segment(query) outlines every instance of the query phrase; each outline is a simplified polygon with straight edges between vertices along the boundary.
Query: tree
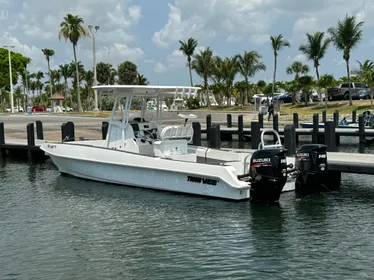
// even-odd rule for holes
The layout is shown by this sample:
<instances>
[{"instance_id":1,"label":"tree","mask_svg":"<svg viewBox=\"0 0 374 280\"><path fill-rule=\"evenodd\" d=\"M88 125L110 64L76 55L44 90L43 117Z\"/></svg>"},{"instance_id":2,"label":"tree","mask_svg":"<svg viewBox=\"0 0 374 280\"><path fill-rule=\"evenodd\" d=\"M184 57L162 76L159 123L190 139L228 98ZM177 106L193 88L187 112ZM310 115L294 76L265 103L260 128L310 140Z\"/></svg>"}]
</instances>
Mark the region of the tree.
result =
<instances>
[{"instance_id":1,"label":"tree","mask_svg":"<svg viewBox=\"0 0 374 280\"><path fill-rule=\"evenodd\" d=\"M230 58L225 58L223 61L223 67L222 69L223 73L223 77L226 85L226 89L227 105L231 107L231 99L233 87L233 83L235 79L235 77L238 72L238 63L235 56Z\"/></svg>"},{"instance_id":2,"label":"tree","mask_svg":"<svg viewBox=\"0 0 374 280\"><path fill-rule=\"evenodd\" d=\"M307 59L313 61L314 66L316 70L317 81L318 85L319 78L319 73L318 69L319 65L319 61L325 56L327 49L331 41L329 38L328 38L324 40L324 32L316 32L312 34L306 33L307 39L307 43L304 45L300 45L299 49L305 56L306 54ZM323 101L321 93L320 87L318 86L319 94L321 99L321 103ZM327 98L324 99L327 100Z\"/></svg>"},{"instance_id":3,"label":"tree","mask_svg":"<svg viewBox=\"0 0 374 280\"><path fill-rule=\"evenodd\" d=\"M130 61L126 61L118 65L118 83L122 85L132 85L136 84L136 79L138 74L137 69L137 65Z\"/></svg>"},{"instance_id":4,"label":"tree","mask_svg":"<svg viewBox=\"0 0 374 280\"><path fill-rule=\"evenodd\" d=\"M140 74L137 74L136 83L138 85L147 85L149 84L147 78L144 76Z\"/></svg>"},{"instance_id":5,"label":"tree","mask_svg":"<svg viewBox=\"0 0 374 280\"><path fill-rule=\"evenodd\" d=\"M253 77L257 72L266 70L266 68L265 64L261 61L262 57L258 52L254 51L245 51L243 55L237 54L235 58L238 63L238 69L240 73L244 78L247 85L248 85L249 81L248 81L250 77ZM244 98L245 104L249 97L248 94L248 89L247 87L246 93L246 97L245 100Z\"/></svg>"},{"instance_id":6,"label":"tree","mask_svg":"<svg viewBox=\"0 0 374 280\"><path fill-rule=\"evenodd\" d=\"M282 49L286 47L290 47L290 43L284 38L282 34L280 34L276 36L270 36L270 39L273 52L274 56L274 69L273 78L272 97L273 97L275 90L276 75L277 61L277 57L279 53Z\"/></svg>"},{"instance_id":7,"label":"tree","mask_svg":"<svg viewBox=\"0 0 374 280\"><path fill-rule=\"evenodd\" d=\"M77 61L76 48L79 39L85 37L89 36L87 29L83 26L84 22L83 18L77 15L73 15L69 13L64 17L64 21L60 25L60 29L58 37L61 41L62 37L65 41L69 41L72 43L73 47L76 75L77 82L77 86L78 108L79 112L82 112L82 107L80 95L79 80L79 74Z\"/></svg>"},{"instance_id":8,"label":"tree","mask_svg":"<svg viewBox=\"0 0 374 280\"><path fill-rule=\"evenodd\" d=\"M314 83L313 77L305 75L306 76L303 76L299 77L297 83L302 91L302 92L304 95L305 106L306 105L307 105L311 94L311 90Z\"/></svg>"},{"instance_id":9,"label":"tree","mask_svg":"<svg viewBox=\"0 0 374 280\"><path fill-rule=\"evenodd\" d=\"M22 54L10 51L11 56L12 72L12 81L13 85L17 85L19 75L24 75L24 72L28 63L32 60L22 55ZM10 91L10 86L9 67L8 50L4 48L0 48L0 88L5 90Z\"/></svg>"},{"instance_id":10,"label":"tree","mask_svg":"<svg viewBox=\"0 0 374 280\"><path fill-rule=\"evenodd\" d=\"M213 74L215 70L215 58L213 54L213 50L212 49L208 47L208 48L204 50L200 50L199 54L194 55L194 59L192 62L192 67L201 78L202 78L204 82L204 86L203 86L206 92L207 102L207 106L210 107L209 90L208 80L210 79Z\"/></svg>"},{"instance_id":11,"label":"tree","mask_svg":"<svg viewBox=\"0 0 374 280\"><path fill-rule=\"evenodd\" d=\"M368 85L370 86L370 88L373 86L374 82L374 62L370 60L367 59L363 62L365 63L361 63L360 61L357 61L359 65L359 69L355 70L352 71L353 74L355 74L363 81ZM371 107L373 107L373 94L372 90L370 90L371 102Z\"/></svg>"},{"instance_id":12,"label":"tree","mask_svg":"<svg viewBox=\"0 0 374 280\"><path fill-rule=\"evenodd\" d=\"M190 80L190 85L193 86L192 76L191 65L191 59L193 56L198 43L197 40L193 39L194 38L190 38L186 41L183 41L179 40L180 46L179 50L187 57L187 61L189 70Z\"/></svg>"},{"instance_id":13,"label":"tree","mask_svg":"<svg viewBox=\"0 0 374 280\"><path fill-rule=\"evenodd\" d=\"M115 78L117 75L117 71L113 68L111 64L102 62L99 62L96 67L97 75L97 79L100 85L108 84L114 84L115 82Z\"/></svg>"},{"instance_id":14,"label":"tree","mask_svg":"<svg viewBox=\"0 0 374 280\"><path fill-rule=\"evenodd\" d=\"M349 63L351 50L358 46L362 39L363 33L362 28L364 23L363 21L356 23L356 16L350 16L346 15L345 19L343 21L339 20L336 27L330 27L327 32L330 34L332 42L336 49L343 52L343 58L346 62L346 66L347 74L349 89L349 103L351 107L352 105L351 87L350 80L350 74Z\"/></svg>"},{"instance_id":15,"label":"tree","mask_svg":"<svg viewBox=\"0 0 374 280\"><path fill-rule=\"evenodd\" d=\"M49 79L50 85L50 94L52 98L53 92L53 81L50 66L50 57L54 55L55 54L54 50L45 48L47 49L42 49L42 51L46 58L48 66ZM52 104L52 99L51 102Z\"/></svg>"},{"instance_id":16,"label":"tree","mask_svg":"<svg viewBox=\"0 0 374 280\"><path fill-rule=\"evenodd\" d=\"M35 73L35 77L39 86L38 87L39 91L39 95L41 95L41 82L40 82L43 77L44 79L44 75L42 71L37 71L39 72Z\"/></svg>"},{"instance_id":17,"label":"tree","mask_svg":"<svg viewBox=\"0 0 374 280\"><path fill-rule=\"evenodd\" d=\"M295 61L286 69L286 73L290 75L295 75L294 79L297 83L300 75L301 74L306 74L309 72L309 68L308 65L301 63L303 62L298 61ZM292 103L294 106L296 97L296 92L294 89L292 92Z\"/></svg>"}]
</instances>

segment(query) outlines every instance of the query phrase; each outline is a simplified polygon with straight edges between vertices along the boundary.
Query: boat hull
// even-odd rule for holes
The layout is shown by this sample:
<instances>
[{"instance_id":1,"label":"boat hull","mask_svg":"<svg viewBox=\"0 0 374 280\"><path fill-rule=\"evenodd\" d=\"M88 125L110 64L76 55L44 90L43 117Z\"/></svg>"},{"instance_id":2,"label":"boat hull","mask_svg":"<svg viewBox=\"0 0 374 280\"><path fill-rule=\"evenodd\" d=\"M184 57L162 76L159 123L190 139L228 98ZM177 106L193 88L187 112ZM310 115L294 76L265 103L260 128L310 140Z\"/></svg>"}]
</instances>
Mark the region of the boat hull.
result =
<instances>
[{"instance_id":1,"label":"boat hull","mask_svg":"<svg viewBox=\"0 0 374 280\"><path fill-rule=\"evenodd\" d=\"M50 157L61 173L85 179L108 183L152 189L168 191L226 199L233 200L244 200L249 199L250 193L249 194L250 187L248 183L237 180L233 166L225 166L201 164L189 162L183 162L145 156L97 147L87 147L83 145L63 144L43 144L41 149L48 153Z\"/></svg>"}]
</instances>

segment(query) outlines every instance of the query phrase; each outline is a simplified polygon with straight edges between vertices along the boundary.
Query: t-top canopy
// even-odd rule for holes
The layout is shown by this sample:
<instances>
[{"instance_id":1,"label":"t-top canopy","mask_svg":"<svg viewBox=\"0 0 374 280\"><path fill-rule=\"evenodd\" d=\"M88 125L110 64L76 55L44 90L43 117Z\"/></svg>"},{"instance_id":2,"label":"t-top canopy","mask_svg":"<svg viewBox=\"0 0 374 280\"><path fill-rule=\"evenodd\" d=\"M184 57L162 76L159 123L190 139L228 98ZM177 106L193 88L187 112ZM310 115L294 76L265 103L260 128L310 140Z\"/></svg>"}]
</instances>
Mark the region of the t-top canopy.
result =
<instances>
[{"instance_id":1,"label":"t-top canopy","mask_svg":"<svg viewBox=\"0 0 374 280\"><path fill-rule=\"evenodd\" d=\"M142 85L100 85L98 86L93 86L92 88L97 90L103 94L112 95L119 97L136 96L148 97L152 97L163 96L163 97L170 96L170 97L175 96L180 96L183 98L184 96L191 97L197 97L197 92L200 88L199 87L181 86L164 86Z\"/></svg>"}]
</instances>

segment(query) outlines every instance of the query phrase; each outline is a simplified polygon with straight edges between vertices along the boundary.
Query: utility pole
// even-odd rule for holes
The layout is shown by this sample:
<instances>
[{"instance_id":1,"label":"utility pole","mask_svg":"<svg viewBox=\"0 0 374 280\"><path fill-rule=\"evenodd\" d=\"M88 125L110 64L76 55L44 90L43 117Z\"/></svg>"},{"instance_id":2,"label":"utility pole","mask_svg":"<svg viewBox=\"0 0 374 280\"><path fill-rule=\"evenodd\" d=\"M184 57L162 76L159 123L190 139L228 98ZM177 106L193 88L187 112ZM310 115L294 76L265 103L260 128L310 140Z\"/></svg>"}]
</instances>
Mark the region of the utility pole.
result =
<instances>
[{"instance_id":1,"label":"utility pole","mask_svg":"<svg viewBox=\"0 0 374 280\"><path fill-rule=\"evenodd\" d=\"M10 97L11 109L11 113L14 113L14 102L13 93L12 76L11 58L11 53L10 49L15 47L15 45L5 45L2 47L7 48L8 48L8 54L9 64L9 68L10 86Z\"/></svg>"},{"instance_id":2,"label":"utility pole","mask_svg":"<svg viewBox=\"0 0 374 280\"><path fill-rule=\"evenodd\" d=\"M99 30L99 26L97 25L89 25L88 27L93 36L93 63L94 81L94 86L98 85L97 84L97 80L96 65L96 46L95 33ZM98 104L98 96L96 88L94 91L95 105L94 111L99 111Z\"/></svg>"}]
</instances>

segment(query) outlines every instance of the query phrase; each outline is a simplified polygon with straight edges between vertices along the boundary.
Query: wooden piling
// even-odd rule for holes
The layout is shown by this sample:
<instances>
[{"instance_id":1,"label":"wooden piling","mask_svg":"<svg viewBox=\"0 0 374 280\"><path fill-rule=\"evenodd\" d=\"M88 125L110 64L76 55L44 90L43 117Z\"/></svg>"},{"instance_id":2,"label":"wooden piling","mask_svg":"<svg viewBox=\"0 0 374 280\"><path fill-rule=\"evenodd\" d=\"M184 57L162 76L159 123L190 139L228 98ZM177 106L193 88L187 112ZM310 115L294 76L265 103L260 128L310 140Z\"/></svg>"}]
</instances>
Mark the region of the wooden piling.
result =
<instances>
[{"instance_id":1,"label":"wooden piling","mask_svg":"<svg viewBox=\"0 0 374 280\"><path fill-rule=\"evenodd\" d=\"M319 116L316 112L314 115L313 113L313 125L312 138L312 142L313 144L317 144L318 142L319 123Z\"/></svg>"},{"instance_id":2,"label":"wooden piling","mask_svg":"<svg viewBox=\"0 0 374 280\"><path fill-rule=\"evenodd\" d=\"M210 128L212 124L211 122L212 118L210 114L209 113L206 117L206 137L208 141L210 138Z\"/></svg>"},{"instance_id":3,"label":"wooden piling","mask_svg":"<svg viewBox=\"0 0 374 280\"><path fill-rule=\"evenodd\" d=\"M258 149L258 146L261 140L261 133L260 124L261 123L253 121L255 122L251 122L251 149Z\"/></svg>"},{"instance_id":4,"label":"wooden piling","mask_svg":"<svg viewBox=\"0 0 374 280\"><path fill-rule=\"evenodd\" d=\"M3 147L4 143L5 145L5 140L4 123L2 122L0 122L0 157L5 157L6 151Z\"/></svg>"},{"instance_id":5,"label":"wooden piling","mask_svg":"<svg viewBox=\"0 0 374 280\"><path fill-rule=\"evenodd\" d=\"M337 150L336 147L336 134L335 129L336 129L334 121L326 121L325 126L325 145L327 146L327 150L331 152L335 152Z\"/></svg>"},{"instance_id":6,"label":"wooden piling","mask_svg":"<svg viewBox=\"0 0 374 280\"><path fill-rule=\"evenodd\" d=\"M326 110L323 110L322 113L322 121L324 124L327 120Z\"/></svg>"},{"instance_id":7,"label":"wooden piling","mask_svg":"<svg viewBox=\"0 0 374 280\"><path fill-rule=\"evenodd\" d=\"M278 132L279 130L278 114L274 114L273 117L273 129ZM276 143L278 139L276 135L274 135L274 143Z\"/></svg>"},{"instance_id":8,"label":"wooden piling","mask_svg":"<svg viewBox=\"0 0 374 280\"><path fill-rule=\"evenodd\" d=\"M29 123L27 126L27 156L30 160L32 157L32 151L35 146L35 140L34 125L33 123Z\"/></svg>"},{"instance_id":9,"label":"wooden piling","mask_svg":"<svg viewBox=\"0 0 374 280\"><path fill-rule=\"evenodd\" d=\"M298 113L293 113L293 124L295 128L295 129L299 127ZM299 143L299 135L296 135L296 143Z\"/></svg>"},{"instance_id":10,"label":"wooden piling","mask_svg":"<svg viewBox=\"0 0 374 280\"><path fill-rule=\"evenodd\" d=\"M192 125L193 130L193 134L192 145L197 146L201 146L201 124L198 122L193 122Z\"/></svg>"},{"instance_id":11,"label":"wooden piling","mask_svg":"<svg viewBox=\"0 0 374 280\"><path fill-rule=\"evenodd\" d=\"M232 115L231 114L227 114L227 127L230 128L232 127Z\"/></svg>"},{"instance_id":12,"label":"wooden piling","mask_svg":"<svg viewBox=\"0 0 374 280\"><path fill-rule=\"evenodd\" d=\"M239 115L238 118L238 130L239 140L243 140L243 134L244 126L243 115Z\"/></svg>"},{"instance_id":13,"label":"wooden piling","mask_svg":"<svg viewBox=\"0 0 374 280\"><path fill-rule=\"evenodd\" d=\"M263 128L263 114L259 113L258 116L258 121L260 125L260 128Z\"/></svg>"},{"instance_id":14,"label":"wooden piling","mask_svg":"<svg viewBox=\"0 0 374 280\"><path fill-rule=\"evenodd\" d=\"M296 154L296 137L295 126L292 124L286 124L284 128L284 145L288 152L288 155L292 156Z\"/></svg>"},{"instance_id":15,"label":"wooden piling","mask_svg":"<svg viewBox=\"0 0 374 280\"><path fill-rule=\"evenodd\" d=\"M220 149L220 142L221 144L220 135L220 124L212 124L210 128L210 134L209 147L211 148Z\"/></svg>"},{"instance_id":16,"label":"wooden piling","mask_svg":"<svg viewBox=\"0 0 374 280\"><path fill-rule=\"evenodd\" d=\"M362 144L366 142L365 137L365 132L364 119L364 115L360 114L358 119L359 131L359 143Z\"/></svg>"},{"instance_id":17,"label":"wooden piling","mask_svg":"<svg viewBox=\"0 0 374 280\"><path fill-rule=\"evenodd\" d=\"M109 125L110 124L106 121L102 121L101 134L102 132L102 140L105 140L106 139Z\"/></svg>"},{"instance_id":18,"label":"wooden piling","mask_svg":"<svg viewBox=\"0 0 374 280\"><path fill-rule=\"evenodd\" d=\"M356 118L357 114L357 112L358 111L354 110L352 112L352 123L356 123L357 121L357 116Z\"/></svg>"},{"instance_id":19,"label":"wooden piling","mask_svg":"<svg viewBox=\"0 0 374 280\"><path fill-rule=\"evenodd\" d=\"M37 139L40 140L44 140L43 125L41 121L39 120L38 120L34 123L36 123L36 129Z\"/></svg>"}]
</instances>

